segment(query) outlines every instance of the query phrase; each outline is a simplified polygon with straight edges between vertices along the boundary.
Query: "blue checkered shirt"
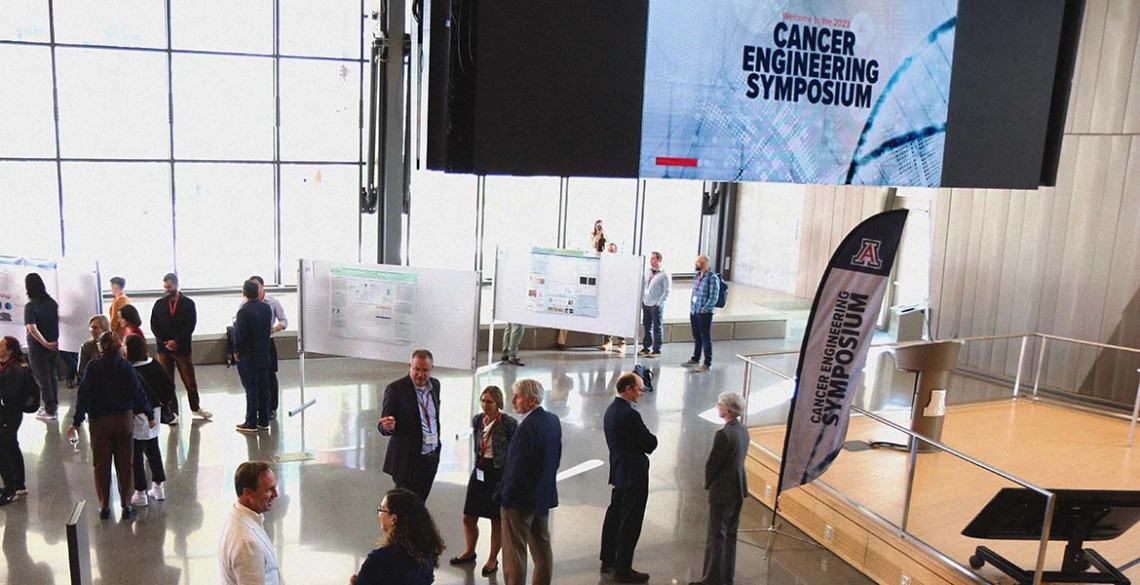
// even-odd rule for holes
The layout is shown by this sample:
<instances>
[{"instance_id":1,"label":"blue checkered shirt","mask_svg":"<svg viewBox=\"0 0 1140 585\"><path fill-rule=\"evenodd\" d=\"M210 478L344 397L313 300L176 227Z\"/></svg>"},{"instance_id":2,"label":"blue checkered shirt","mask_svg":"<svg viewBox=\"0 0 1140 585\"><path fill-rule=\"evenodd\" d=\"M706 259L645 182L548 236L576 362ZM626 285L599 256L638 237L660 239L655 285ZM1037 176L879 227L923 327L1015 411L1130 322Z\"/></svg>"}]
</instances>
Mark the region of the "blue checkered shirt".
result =
<instances>
[{"instance_id":1,"label":"blue checkered shirt","mask_svg":"<svg viewBox=\"0 0 1140 585\"><path fill-rule=\"evenodd\" d=\"M712 313L719 295L719 279L716 274L710 270L705 273L697 272L694 276L690 307L690 314L706 313Z\"/></svg>"}]
</instances>

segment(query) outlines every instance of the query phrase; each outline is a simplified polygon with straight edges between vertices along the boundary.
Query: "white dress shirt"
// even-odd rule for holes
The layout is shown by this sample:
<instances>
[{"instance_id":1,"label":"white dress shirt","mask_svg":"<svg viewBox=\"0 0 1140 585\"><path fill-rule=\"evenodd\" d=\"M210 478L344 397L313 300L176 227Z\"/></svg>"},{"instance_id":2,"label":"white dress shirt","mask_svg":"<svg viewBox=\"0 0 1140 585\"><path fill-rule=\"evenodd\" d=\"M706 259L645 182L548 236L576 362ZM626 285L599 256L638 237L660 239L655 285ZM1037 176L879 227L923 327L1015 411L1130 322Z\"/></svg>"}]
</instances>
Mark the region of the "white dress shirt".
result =
<instances>
[{"instance_id":1,"label":"white dress shirt","mask_svg":"<svg viewBox=\"0 0 1140 585\"><path fill-rule=\"evenodd\" d=\"M256 513L239 503L235 503L223 527L219 541L219 561L224 585L280 585L281 581L276 557L273 545L263 527L263 515Z\"/></svg>"}]
</instances>

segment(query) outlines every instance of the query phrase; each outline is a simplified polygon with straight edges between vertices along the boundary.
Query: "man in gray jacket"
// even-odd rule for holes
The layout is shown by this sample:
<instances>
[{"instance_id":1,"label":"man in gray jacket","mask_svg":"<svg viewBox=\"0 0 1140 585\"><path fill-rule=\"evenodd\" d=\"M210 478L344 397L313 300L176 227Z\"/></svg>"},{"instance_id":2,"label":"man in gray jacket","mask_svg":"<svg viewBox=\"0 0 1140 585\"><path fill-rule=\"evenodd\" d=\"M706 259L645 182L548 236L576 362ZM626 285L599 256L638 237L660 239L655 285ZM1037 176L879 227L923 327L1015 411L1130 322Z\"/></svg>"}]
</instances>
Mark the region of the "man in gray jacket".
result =
<instances>
[{"instance_id":1,"label":"man in gray jacket","mask_svg":"<svg viewBox=\"0 0 1140 585\"><path fill-rule=\"evenodd\" d=\"M645 287L643 297L643 314L642 321L644 329L643 347L639 354L652 358L658 357L660 353L663 331L663 308L671 288L671 276L661 268L662 257L659 252L653 251L650 256L650 268L645 277Z\"/></svg>"},{"instance_id":2,"label":"man in gray jacket","mask_svg":"<svg viewBox=\"0 0 1140 585\"><path fill-rule=\"evenodd\" d=\"M725 422L724 427L716 432L714 443L706 463L705 476L705 486L709 491L709 517L702 579L689 585L732 585L734 581L737 535L743 500L747 494L747 484L744 463L749 444L747 428L738 420L743 415L744 402L740 394L733 392L719 394L717 406L718 414Z\"/></svg>"}]
</instances>

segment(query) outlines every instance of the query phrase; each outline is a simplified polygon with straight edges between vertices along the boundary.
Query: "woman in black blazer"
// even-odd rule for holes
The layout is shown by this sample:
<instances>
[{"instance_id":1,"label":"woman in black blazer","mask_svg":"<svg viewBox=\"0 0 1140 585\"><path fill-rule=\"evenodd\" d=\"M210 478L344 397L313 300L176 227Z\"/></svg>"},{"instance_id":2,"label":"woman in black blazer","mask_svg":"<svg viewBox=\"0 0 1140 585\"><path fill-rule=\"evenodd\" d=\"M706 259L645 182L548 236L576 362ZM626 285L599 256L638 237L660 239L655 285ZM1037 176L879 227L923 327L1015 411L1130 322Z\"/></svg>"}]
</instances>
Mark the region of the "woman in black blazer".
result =
<instances>
[{"instance_id":1,"label":"woman in black blazer","mask_svg":"<svg viewBox=\"0 0 1140 585\"><path fill-rule=\"evenodd\" d=\"M481 572L484 577L498 570L498 555L501 549L500 505L493 498L493 494L501 481L509 445L518 425L514 418L502 413L504 398L502 390L494 385L485 388L480 397L482 413L474 416L472 420L475 465L469 480L463 514L463 520L466 545L465 551L449 560L452 565L474 564L476 560L475 548L479 537L478 518L487 518L491 520L491 546L489 556Z\"/></svg>"}]
</instances>

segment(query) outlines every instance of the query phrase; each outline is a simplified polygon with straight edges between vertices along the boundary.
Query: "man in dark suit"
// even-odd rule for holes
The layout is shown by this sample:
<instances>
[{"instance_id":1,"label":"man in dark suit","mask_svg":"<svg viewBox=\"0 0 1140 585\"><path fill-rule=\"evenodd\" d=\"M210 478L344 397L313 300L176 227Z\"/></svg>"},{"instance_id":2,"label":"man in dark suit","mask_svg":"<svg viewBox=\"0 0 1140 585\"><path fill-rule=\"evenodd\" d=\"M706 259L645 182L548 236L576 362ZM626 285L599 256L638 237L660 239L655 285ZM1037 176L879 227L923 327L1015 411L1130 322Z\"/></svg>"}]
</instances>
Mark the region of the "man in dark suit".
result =
<instances>
[{"instance_id":1,"label":"man in dark suit","mask_svg":"<svg viewBox=\"0 0 1140 585\"><path fill-rule=\"evenodd\" d=\"M632 560L641 532L649 487L649 454L655 450L658 444L657 438L648 430L635 406L644 392L643 379L630 371L618 377L616 387L618 395L607 409L604 418L604 429L610 460L609 483L613 486L610 503L603 524L600 556L602 573L613 571L615 581L619 583L646 583L650 575L632 569Z\"/></svg>"},{"instance_id":2,"label":"man in dark suit","mask_svg":"<svg viewBox=\"0 0 1140 585\"><path fill-rule=\"evenodd\" d=\"M749 444L749 436L746 428L739 420L744 408L743 398L736 392L724 392L718 398L717 411L726 424L716 433L713 446L706 463L705 476L705 486L709 491L709 518L702 579L689 585L733 585L734 581L737 534L743 501L747 494L747 485L744 464Z\"/></svg>"},{"instance_id":3,"label":"man in dark suit","mask_svg":"<svg viewBox=\"0 0 1140 585\"><path fill-rule=\"evenodd\" d=\"M440 454L440 381L430 376L433 369L433 357L430 351L418 348L412 354L409 366L409 375L389 384L384 391L381 417L378 422L378 429L381 434L390 437L382 470L392 477L397 487L409 489L426 502L432 487L438 467Z\"/></svg>"},{"instance_id":4,"label":"man in dark suit","mask_svg":"<svg viewBox=\"0 0 1140 585\"><path fill-rule=\"evenodd\" d=\"M269 428L269 381L272 310L268 304L259 301L259 286L255 280L246 280L243 285L243 294L245 301L239 310L234 323L234 353L238 363L238 370L246 395L246 413L244 422L236 426L237 432L254 433Z\"/></svg>"},{"instance_id":5,"label":"man in dark suit","mask_svg":"<svg viewBox=\"0 0 1140 585\"><path fill-rule=\"evenodd\" d=\"M544 390L540 383L532 379L522 379L512 385L512 403L521 420L509 446L499 497L501 504L502 544L505 585L523 585L526 580L528 547L534 558L535 570L532 585L550 585L552 578L552 553L548 518L549 510L558 506L556 476L561 456L561 426L557 416L544 410L541 406Z\"/></svg>"}]
</instances>

